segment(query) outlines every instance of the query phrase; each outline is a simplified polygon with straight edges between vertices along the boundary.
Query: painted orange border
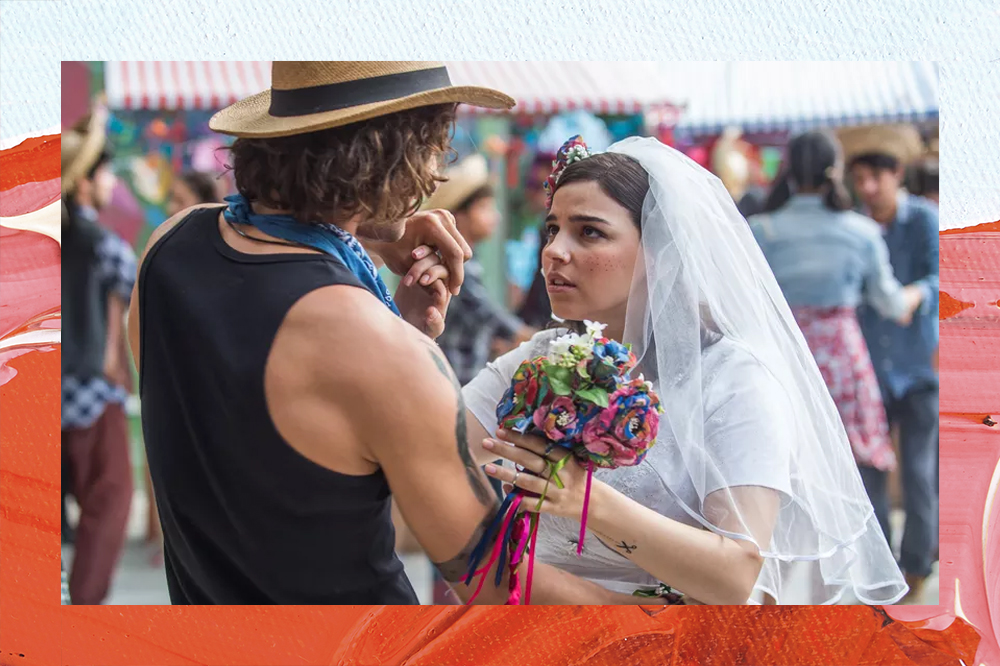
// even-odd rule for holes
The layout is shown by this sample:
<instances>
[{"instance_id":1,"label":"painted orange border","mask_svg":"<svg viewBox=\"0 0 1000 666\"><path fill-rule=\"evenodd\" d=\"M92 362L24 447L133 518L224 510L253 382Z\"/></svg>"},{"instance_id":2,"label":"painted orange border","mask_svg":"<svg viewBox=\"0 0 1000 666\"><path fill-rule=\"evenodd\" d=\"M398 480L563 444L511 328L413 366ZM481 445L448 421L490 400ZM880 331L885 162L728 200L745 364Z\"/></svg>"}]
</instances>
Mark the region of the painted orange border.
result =
<instances>
[{"instance_id":1,"label":"painted orange border","mask_svg":"<svg viewBox=\"0 0 1000 666\"><path fill-rule=\"evenodd\" d=\"M217 664L221 665L338 664L476 665L664 664L1000 664L996 640L997 567L986 570L975 526L982 523L984 501L1000 450L993 432L972 417L989 410L988 399L960 375L1000 356L1000 317L968 319L981 306L977 291L957 288L960 279L945 272L946 289L956 300L976 306L954 314L955 325L943 326L943 386L956 410L943 417L942 482L942 581L952 581L942 588L943 607L671 607L651 616L639 607L159 607L59 606L59 352L34 352L12 361L19 374L0 390L0 642L0 665L99 664ZM57 172L57 137L42 137L0 153L0 189L51 179ZM942 238L943 269L951 262L994 262L1000 257L1000 233L988 231ZM1000 292L1000 279L995 270L988 283ZM1000 548L994 529L991 554Z\"/></svg>"}]
</instances>

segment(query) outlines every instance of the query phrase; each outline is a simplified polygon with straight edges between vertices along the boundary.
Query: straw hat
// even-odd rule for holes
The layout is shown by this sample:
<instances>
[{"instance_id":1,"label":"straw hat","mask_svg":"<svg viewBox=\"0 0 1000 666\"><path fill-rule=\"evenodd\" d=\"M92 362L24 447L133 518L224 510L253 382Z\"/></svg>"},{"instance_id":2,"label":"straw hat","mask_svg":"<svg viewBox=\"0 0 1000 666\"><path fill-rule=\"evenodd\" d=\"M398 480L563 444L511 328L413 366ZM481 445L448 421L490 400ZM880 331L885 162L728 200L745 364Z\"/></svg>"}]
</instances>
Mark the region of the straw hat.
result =
<instances>
[{"instance_id":1,"label":"straw hat","mask_svg":"<svg viewBox=\"0 0 1000 666\"><path fill-rule=\"evenodd\" d=\"M727 127L712 150L711 161L712 170L722 182L727 191L733 199L739 199L745 194L750 178L750 163L744 150L745 142L741 140L742 132L739 128Z\"/></svg>"},{"instance_id":2,"label":"straw hat","mask_svg":"<svg viewBox=\"0 0 1000 666\"><path fill-rule=\"evenodd\" d=\"M935 128L929 136L923 158L937 160L939 157L939 129Z\"/></svg>"},{"instance_id":3,"label":"straw hat","mask_svg":"<svg viewBox=\"0 0 1000 666\"><path fill-rule=\"evenodd\" d=\"M422 205L422 210L442 209L453 210L463 203L469 196L489 182L488 162L482 154L475 154L466 158L448 170L445 174L448 180L439 184L433 195Z\"/></svg>"},{"instance_id":4,"label":"straw hat","mask_svg":"<svg viewBox=\"0 0 1000 666\"><path fill-rule=\"evenodd\" d=\"M92 111L71 128L62 132L61 139L61 191L63 195L71 194L74 190L78 179L85 177L98 161L106 144L106 130L108 113L104 105L96 105Z\"/></svg>"},{"instance_id":5,"label":"straw hat","mask_svg":"<svg viewBox=\"0 0 1000 666\"><path fill-rule=\"evenodd\" d=\"M491 109L510 109L515 100L502 92L482 87L452 85L447 69L442 62L410 61L278 61L272 63L271 89L252 95L216 113L208 125L216 132L241 137L263 138L289 136L331 128L418 107L446 103L463 103Z\"/></svg>"},{"instance_id":6,"label":"straw hat","mask_svg":"<svg viewBox=\"0 0 1000 666\"><path fill-rule=\"evenodd\" d=\"M846 163L850 163L855 157L866 154L879 154L888 155L897 159L902 166L910 163L923 152L923 145L919 132L911 125L879 125L847 128L837 134L843 146Z\"/></svg>"}]
</instances>

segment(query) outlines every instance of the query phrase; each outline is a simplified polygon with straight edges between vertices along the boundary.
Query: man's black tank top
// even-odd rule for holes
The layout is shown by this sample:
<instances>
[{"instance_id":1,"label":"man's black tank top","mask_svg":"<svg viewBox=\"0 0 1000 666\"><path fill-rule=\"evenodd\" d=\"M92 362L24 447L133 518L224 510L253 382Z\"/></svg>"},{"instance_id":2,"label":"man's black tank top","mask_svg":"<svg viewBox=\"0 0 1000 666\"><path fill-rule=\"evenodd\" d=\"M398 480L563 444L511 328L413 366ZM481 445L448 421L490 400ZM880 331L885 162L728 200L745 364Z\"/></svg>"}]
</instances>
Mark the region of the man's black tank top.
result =
<instances>
[{"instance_id":1,"label":"man's black tank top","mask_svg":"<svg viewBox=\"0 0 1000 666\"><path fill-rule=\"evenodd\" d=\"M395 553L389 487L381 470L369 476L344 475L315 464L294 450L278 433L270 417L264 394L264 369L273 340L288 311L303 296L325 286L343 284L365 288L340 262L323 254L248 255L234 250L224 241L218 228L220 207L195 210L168 232L148 253L139 274L141 348L140 377L143 434L163 532L166 575L172 604L414 604L419 603Z\"/></svg>"}]
</instances>

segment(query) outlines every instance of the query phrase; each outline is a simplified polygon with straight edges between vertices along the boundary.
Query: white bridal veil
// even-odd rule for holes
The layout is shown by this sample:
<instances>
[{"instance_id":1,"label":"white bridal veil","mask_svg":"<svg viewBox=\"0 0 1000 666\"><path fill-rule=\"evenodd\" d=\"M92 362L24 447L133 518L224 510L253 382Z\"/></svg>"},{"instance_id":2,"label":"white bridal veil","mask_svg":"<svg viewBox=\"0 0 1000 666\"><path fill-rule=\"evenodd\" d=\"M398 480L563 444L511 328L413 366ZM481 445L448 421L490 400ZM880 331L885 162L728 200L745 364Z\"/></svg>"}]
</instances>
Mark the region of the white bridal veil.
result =
<instances>
[{"instance_id":1,"label":"white bridal veil","mask_svg":"<svg viewBox=\"0 0 1000 666\"><path fill-rule=\"evenodd\" d=\"M755 543L766 560L756 590L770 594L779 603L836 603L847 589L865 604L892 604L908 589L878 525L862 484L841 419L806 342L753 235L720 180L681 153L651 138L628 138L608 148L637 160L649 174L650 189L643 208L641 250L631 290L624 336L639 360L639 370L655 382L665 410L660 422L656 470L664 487L691 517L711 531ZM758 395L760 428L770 436L741 439L739 433L753 430L734 428L734 440L721 449L706 442L705 426L715 415L705 413L703 390L709 370L702 365L706 349L724 338L750 353L756 369L768 377L766 395ZM759 493L749 492L731 458L734 451L775 468L782 480L775 522L763 518ZM693 487L698 501L683 498L670 489ZM795 586L807 590L806 598L788 599ZM737 387L742 377L734 376L727 380ZM801 577L802 584L791 584L792 576Z\"/></svg>"}]
</instances>

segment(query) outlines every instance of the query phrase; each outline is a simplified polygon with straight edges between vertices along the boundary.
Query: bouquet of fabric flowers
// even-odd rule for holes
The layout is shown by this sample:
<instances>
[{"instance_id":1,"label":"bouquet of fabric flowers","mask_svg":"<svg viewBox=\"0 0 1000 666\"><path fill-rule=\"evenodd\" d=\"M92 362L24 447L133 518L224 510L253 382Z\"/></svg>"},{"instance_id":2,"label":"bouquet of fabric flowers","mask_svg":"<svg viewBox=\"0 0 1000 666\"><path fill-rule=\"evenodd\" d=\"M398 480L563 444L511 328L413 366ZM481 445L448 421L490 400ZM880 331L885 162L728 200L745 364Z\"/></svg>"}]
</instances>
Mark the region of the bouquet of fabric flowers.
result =
<instances>
[{"instance_id":1,"label":"bouquet of fabric flowers","mask_svg":"<svg viewBox=\"0 0 1000 666\"><path fill-rule=\"evenodd\" d=\"M577 554L582 554L591 484L594 467L611 468L634 466L641 462L656 438L661 407L650 383L630 375L637 362L629 346L603 337L604 325L587 321L585 334L569 334L552 341L548 355L524 361L514 375L510 386L496 410L499 427L525 434L539 435L549 440L550 448L560 447L572 453L557 462L548 461L549 481L562 488L558 473L571 460L586 466L588 471ZM525 604L529 603L533 561L538 525L538 513L518 511L525 498L538 498L539 507L545 496L514 488L505 498L494 521L471 554L465 581L469 585L477 574L483 576L470 604L482 588L487 572L499 558L495 584L500 585L505 564L510 568L508 604L520 604L521 591L517 570L526 555L528 559ZM497 537L487 565L479 567L489 543Z\"/></svg>"}]
</instances>

